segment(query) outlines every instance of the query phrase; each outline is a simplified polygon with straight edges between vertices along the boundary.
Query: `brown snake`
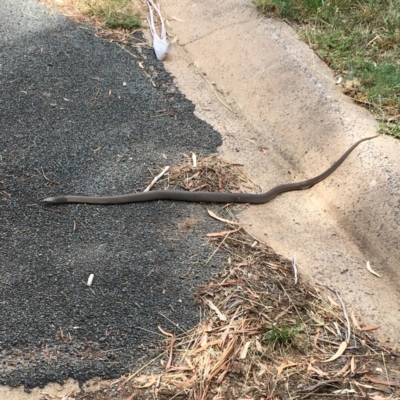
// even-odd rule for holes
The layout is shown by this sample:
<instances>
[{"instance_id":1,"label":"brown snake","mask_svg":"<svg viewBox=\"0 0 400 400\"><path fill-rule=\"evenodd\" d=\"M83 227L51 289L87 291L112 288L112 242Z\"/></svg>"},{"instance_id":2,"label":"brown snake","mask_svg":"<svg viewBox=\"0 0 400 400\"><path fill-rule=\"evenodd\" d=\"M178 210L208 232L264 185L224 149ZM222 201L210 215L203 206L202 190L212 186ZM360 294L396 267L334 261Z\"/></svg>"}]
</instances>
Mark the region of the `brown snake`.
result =
<instances>
[{"instance_id":1,"label":"brown snake","mask_svg":"<svg viewBox=\"0 0 400 400\"><path fill-rule=\"evenodd\" d=\"M244 203L259 204L269 202L278 195L285 192L291 191L308 189L325 179L337 169L349 155L361 142L375 138L380 135L364 138L358 141L354 144L329 168L326 171L315 177L304 181L279 185L264 193L259 194L243 193L198 192L193 192L169 190L158 190L146 192L132 193L123 195L94 197L88 196L70 196L50 197L43 200L46 203L56 204L65 203L111 204L117 204L161 200L168 200L192 202L238 203Z\"/></svg>"}]
</instances>

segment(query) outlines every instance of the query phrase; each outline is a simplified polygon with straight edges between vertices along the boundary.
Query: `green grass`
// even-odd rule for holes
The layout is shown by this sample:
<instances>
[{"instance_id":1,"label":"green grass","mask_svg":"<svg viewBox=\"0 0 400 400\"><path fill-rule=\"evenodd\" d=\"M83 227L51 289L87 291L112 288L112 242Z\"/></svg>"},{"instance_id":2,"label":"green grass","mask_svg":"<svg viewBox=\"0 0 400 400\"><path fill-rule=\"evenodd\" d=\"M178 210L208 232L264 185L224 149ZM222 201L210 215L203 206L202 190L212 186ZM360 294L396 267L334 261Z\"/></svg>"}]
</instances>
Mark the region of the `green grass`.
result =
<instances>
[{"instance_id":1,"label":"green grass","mask_svg":"<svg viewBox=\"0 0 400 400\"><path fill-rule=\"evenodd\" d=\"M311 45L322 59L341 77L345 92L361 104L370 108L382 123L381 130L394 135L400 137L400 0L333 0L329 1L321 0L253 0L259 10L268 14L296 22L300 25L299 32L302 38Z\"/></svg>"},{"instance_id":2,"label":"green grass","mask_svg":"<svg viewBox=\"0 0 400 400\"><path fill-rule=\"evenodd\" d=\"M281 327L277 327L276 325L272 324L271 326L264 335L263 340L271 342L274 344L278 343L279 344L289 344L293 341L297 334L299 330L299 326L296 322L296 324L292 326L285 325Z\"/></svg>"},{"instance_id":3,"label":"green grass","mask_svg":"<svg viewBox=\"0 0 400 400\"><path fill-rule=\"evenodd\" d=\"M131 0L99 0L93 1L86 3L89 8L88 14L103 20L109 29L121 28L129 30L133 30L141 27L141 20L139 15L130 9L132 2Z\"/></svg>"},{"instance_id":4,"label":"green grass","mask_svg":"<svg viewBox=\"0 0 400 400\"><path fill-rule=\"evenodd\" d=\"M107 27L112 29L115 28L121 28L131 30L133 30L141 27L141 21L136 16L132 16L128 14L116 14L106 19L105 17L106 25Z\"/></svg>"}]
</instances>

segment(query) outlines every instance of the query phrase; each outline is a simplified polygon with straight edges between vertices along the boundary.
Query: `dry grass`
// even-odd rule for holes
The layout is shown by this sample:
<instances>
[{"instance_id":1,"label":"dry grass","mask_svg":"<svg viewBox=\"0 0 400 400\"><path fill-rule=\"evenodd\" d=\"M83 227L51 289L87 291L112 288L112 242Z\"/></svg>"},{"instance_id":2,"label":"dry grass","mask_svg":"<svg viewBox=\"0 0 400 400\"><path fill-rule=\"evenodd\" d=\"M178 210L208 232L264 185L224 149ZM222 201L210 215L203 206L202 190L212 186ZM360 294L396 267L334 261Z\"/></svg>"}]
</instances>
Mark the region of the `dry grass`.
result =
<instances>
[{"instance_id":1,"label":"dry grass","mask_svg":"<svg viewBox=\"0 0 400 400\"><path fill-rule=\"evenodd\" d=\"M243 171L242 165L229 163L222 160L216 156L204 157L196 157L195 166L192 157L185 154L183 157L183 162L171 168L169 172L169 184L177 185L188 191L204 191L227 192L234 192L239 191L256 193L260 191L260 187L255 184L251 180Z\"/></svg>"},{"instance_id":2,"label":"dry grass","mask_svg":"<svg viewBox=\"0 0 400 400\"><path fill-rule=\"evenodd\" d=\"M56 10L65 16L82 23L87 23L93 26L96 31L96 35L112 42L118 43L122 45L128 45L138 47L148 46L148 43L136 35L136 32L147 26L145 17L147 14L147 8L145 0L38 0L48 7Z\"/></svg>"},{"instance_id":3,"label":"dry grass","mask_svg":"<svg viewBox=\"0 0 400 400\"><path fill-rule=\"evenodd\" d=\"M143 17L147 9L145 0L40 0L41 2L49 7L57 10L64 15L80 22L90 22L97 26L106 26L107 21L114 19L118 15L127 17L137 16L139 19Z\"/></svg>"}]
</instances>

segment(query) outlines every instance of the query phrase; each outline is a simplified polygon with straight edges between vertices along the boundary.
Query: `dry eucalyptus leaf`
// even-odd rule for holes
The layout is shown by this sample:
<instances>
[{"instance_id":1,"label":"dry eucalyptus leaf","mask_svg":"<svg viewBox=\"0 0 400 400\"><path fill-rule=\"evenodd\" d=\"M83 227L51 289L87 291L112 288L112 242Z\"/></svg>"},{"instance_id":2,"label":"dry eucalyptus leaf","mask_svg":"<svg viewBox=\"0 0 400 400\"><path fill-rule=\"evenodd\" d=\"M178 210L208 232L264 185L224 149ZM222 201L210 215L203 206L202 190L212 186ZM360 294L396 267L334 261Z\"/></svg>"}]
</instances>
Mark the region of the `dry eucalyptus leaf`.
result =
<instances>
[{"instance_id":1,"label":"dry eucalyptus leaf","mask_svg":"<svg viewBox=\"0 0 400 400\"><path fill-rule=\"evenodd\" d=\"M284 369L290 368L299 365L299 363L294 363L290 361L287 361L289 362L285 364L281 364L281 365L277 367L277 375L281 375Z\"/></svg>"},{"instance_id":2,"label":"dry eucalyptus leaf","mask_svg":"<svg viewBox=\"0 0 400 400\"><path fill-rule=\"evenodd\" d=\"M210 300L206 300L209 307L214 311L215 311L218 317L221 321L226 321L227 319L227 317L222 313L220 311Z\"/></svg>"},{"instance_id":3,"label":"dry eucalyptus leaf","mask_svg":"<svg viewBox=\"0 0 400 400\"><path fill-rule=\"evenodd\" d=\"M218 237L225 236L231 233L234 233L240 230L242 228L239 228L234 230L228 231L224 231L212 233L209 233L204 236L208 237Z\"/></svg>"},{"instance_id":4,"label":"dry eucalyptus leaf","mask_svg":"<svg viewBox=\"0 0 400 400\"><path fill-rule=\"evenodd\" d=\"M208 214L215 219L219 220L220 222L224 222L229 224L240 225L240 223L234 221L228 220L224 218L217 216L214 212L209 209L207 209Z\"/></svg>"},{"instance_id":5,"label":"dry eucalyptus leaf","mask_svg":"<svg viewBox=\"0 0 400 400\"><path fill-rule=\"evenodd\" d=\"M371 268L370 263L371 262L367 261L366 266L367 270L372 274L380 278L382 276L379 274Z\"/></svg>"},{"instance_id":6,"label":"dry eucalyptus leaf","mask_svg":"<svg viewBox=\"0 0 400 400\"><path fill-rule=\"evenodd\" d=\"M367 331L371 331L376 330L380 328L380 325L376 325L372 326L369 326L361 328L360 327L360 331L364 331L363 332Z\"/></svg>"},{"instance_id":7,"label":"dry eucalyptus leaf","mask_svg":"<svg viewBox=\"0 0 400 400\"><path fill-rule=\"evenodd\" d=\"M251 341L247 341L243 347L240 352L239 359L245 359L247 355L248 350L251 343Z\"/></svg>"},{"instance_id":8,"label":"dry eucalyptus leaf","mask_svg":"<svg viewBox=\"0 0 400 400\"><path fill-rule=\"evenodd\" d=\"M342 342L338 349L338 350L332 357L327 360L323 361L326 362L330 362L335 360L341 356L345 351L347 347L347 342L345 341L343 342Z\"/></svg>"}]
</instances>

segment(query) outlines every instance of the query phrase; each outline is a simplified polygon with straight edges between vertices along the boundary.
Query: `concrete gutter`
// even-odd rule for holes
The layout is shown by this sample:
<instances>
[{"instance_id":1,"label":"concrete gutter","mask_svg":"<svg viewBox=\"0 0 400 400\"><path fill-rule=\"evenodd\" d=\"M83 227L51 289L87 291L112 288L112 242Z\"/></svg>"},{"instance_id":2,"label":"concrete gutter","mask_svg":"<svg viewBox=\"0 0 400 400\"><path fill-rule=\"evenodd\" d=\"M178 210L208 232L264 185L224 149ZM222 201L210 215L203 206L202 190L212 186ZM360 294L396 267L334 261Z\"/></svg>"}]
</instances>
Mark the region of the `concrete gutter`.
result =
<instances>
[{"instance_id":1,"label":"concrete gutter","mask_svg":"<svg viewBox=\"0 0 400 400\"><path fill-rule=\"evenodd\" d=\"M196 115L208 122L223 135L223 144L220 148L221 157L243 164L248 172L265 190L281 183L302 180L317 175L333 163L349 146L360 138L376 134L377 124L370 113L342 94L332 73L289 26L279 21L260 18L252 5L241 0L210 1L164 0L161 6L168 22L170 36L177 36L177 42L164 66L175 75L177 85L196 105ZM291 259L295 253L301 270L317 282L339 290L346 303L366 325L381 325L378 335L381 340L393 346L400 340L400 297L399 240L400 142L392 137L383 136L370 142L363 143L329 179L309 191L286 194L267 204L243 209L240 216L252 233ZM367 260L382 277L373 276L366 268Z\"/></svg>"}]
</instances>

